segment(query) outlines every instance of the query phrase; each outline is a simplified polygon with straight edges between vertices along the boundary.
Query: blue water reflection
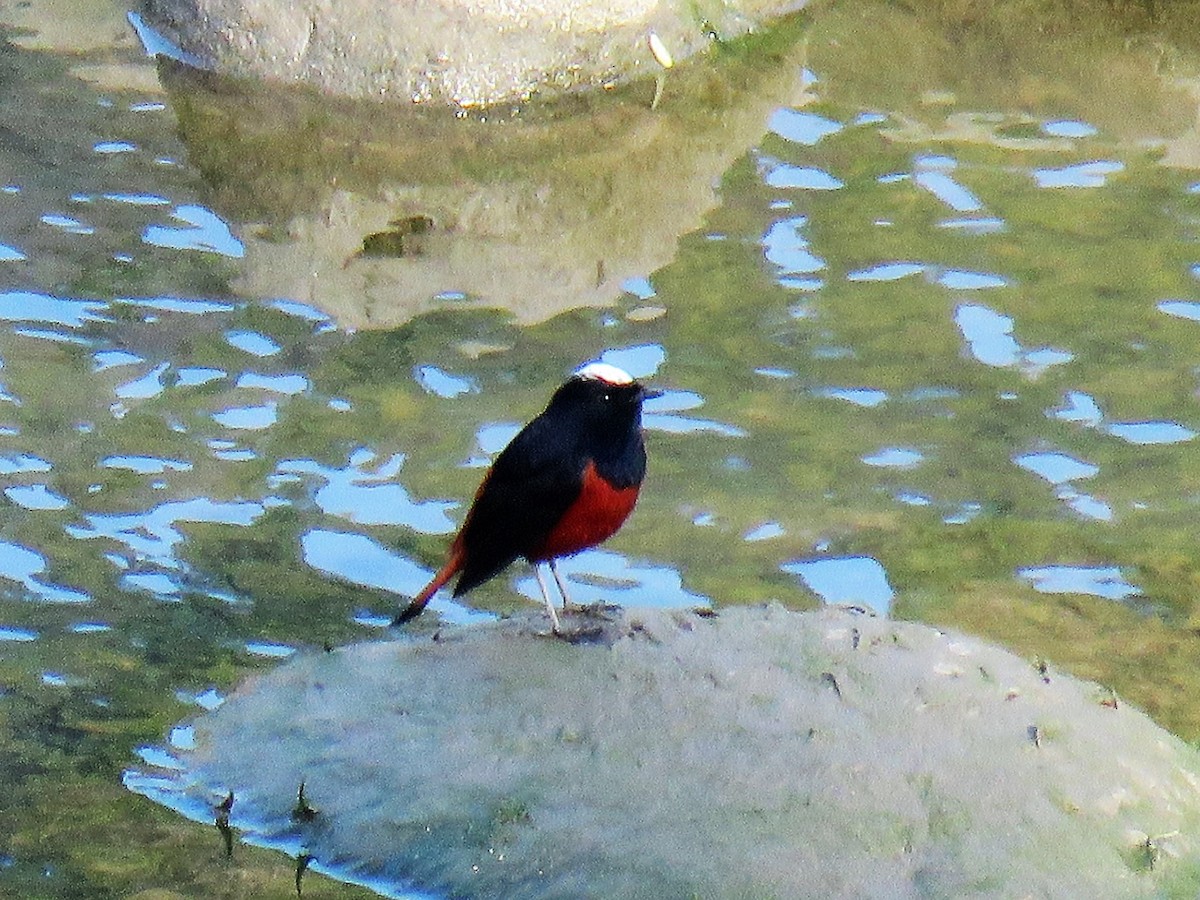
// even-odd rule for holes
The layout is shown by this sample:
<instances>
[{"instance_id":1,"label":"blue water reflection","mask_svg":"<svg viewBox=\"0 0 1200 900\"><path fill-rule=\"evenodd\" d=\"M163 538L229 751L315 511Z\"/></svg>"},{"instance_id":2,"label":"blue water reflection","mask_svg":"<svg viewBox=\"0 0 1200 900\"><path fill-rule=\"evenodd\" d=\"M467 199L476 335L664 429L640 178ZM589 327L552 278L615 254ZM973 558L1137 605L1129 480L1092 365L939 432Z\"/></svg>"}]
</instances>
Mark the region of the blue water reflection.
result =
<instances>
[{"instance_id":1,"label":"blue water reflection","mask_svg":"<svg viewBox=\"0 0 1200 900\"><path fill-rule=\"evenodd\" d=\"M862 556L803 559L781 565L784 572L798 576L805 586L828 604L863 605L881 615L887 615L895 595L882 565L874 558Z\"/></svg>"},{"instance_id":2,"label":"blue water reflection","mask_svg":"<svg viewBox=\"0 0 1200 900\"><path fill-rule=\"evenodd\" d=\"M1041 127L1043 132L1049 136L1056 137L1063 137L1079 139L1093 136L1098 133L1096 128L1084 122L1072 120L1051 120L1043 123Z\"/></svg>"},{"instance_id":3,"label":"blue water reflection","mask_svg":"<svg viewBox=\"0 0 1200 900\"><path fill-rule=\"evenodd\" d=\"M70 505L70 501L53 491L44 483L25 485L16 485L5 488L3 493L11 502L25 509L55 511L65 509Z\"/></svg>"},{"instance_id":4,"label":"blue water reflection","mask_svg":"<svg viewBox=\"0 0 1200 900\"><path fill-rule=\"evenodd\" d=\"M415 596L433 575L432 571L386 548L368 536L359 533L321 529L310 529L300 538L304 562L315 569L350 583L391 593L397 595L397 610L403 600ZM430 603L430 608L448 622L459 624L492 619L491 614L478 611L449 598L447 591L441 591Z\"/></svg>"},{"instance_id":5,"label":"blue water reflection","mask_svg":"<svg viewBox=\"0 0 1200 900\"><path fill-rule=\"evenodd\" d=\"M957 161L950 157L929 155L923 155L914 160L914 170L912 176L914 182L956 212L963 213L983 210L983 203L970 191L953 178L950 173L957 169Z\"/></svg>"},{"instance_id":6,"label":"blue water reflection","mask_svg":"<svg viewBox=\"0 0 1200 900\"><path fill-rule=\"evenodd\" d=\"M0 577L20 584L34 599L51 603L79 604L91 602L91 598L87 593L45 581L41 576L48 567L46 559L43 555L27 547L8 541L0 541Z\"/></svg>"},{"instance_id":7,"label":"blue water reflection","mask_svg":"<svg viewBox=\"0 0 1200 900\"><path fill-rule=\"evenodd\" d=\"M986 365L1001 368L1019 368L1031 378L1036 378L1048 368L1069 362L1075 357L1071 352L1049 348L1027 350L1012 336L1015 326L1013 319L984 306L976 304L962 304L955 310L955 321L968 344L972 357Z\"/></svg>"},{"instance_id":8,"label":"blue water reflection","mask_svg":"<svg viewBox=\"0 0 1200 900\"><path fill-rule=\"evenodd\" d=\"M599 602L633 606L651 606L667 608L706 607L710 605L708 597L687 590L678 571L670 566L633 561L620 554L608 550L594 549L560 560L556 567L567 584L573 602L587 604ZM517 578L516 589L531 601L542 602L540 591L532 574Z\"/></svg>"},{"instance_id":9,"label":"blue water reflection","mask_svg":"<svg viewBox=\"0 0 1200 900\"><path fill-rule=\"evenodd\" d=\"M771 132L791 142L804 146L813 146L823 138L841 131L844 126L840 123L821 115L803 110L784 107L777 110L768 119L767 126Z\"/></svg>"},{"instance_id":10,"label":"blue water reflection","mask_svg":"<svg viewBox=\"0 0 1200 900\"><path fill-rule=\"evenodd\" d=\"M29 291L0 291L0 320L12 322L35 322L60 325L73 328L82 328L90 323L111 321L100 313L108 308L108 304L96 301L61 298Z\"/></svg>"},{"instance_id":11,"label":"blue water reflection","mask_svg":"<svg viewBox=\"0 0 1200 900\"><path fill-rule=\"evenodd\" d=\"M184 224L180 226L150 225L142 232L142 239L145 243L163 248L209 252L232 258L243 258L244 246L231 232L228 225L209 209L196 204L183 204L173 209L172 218Z\"/></svg>"},{"instance_id":12,"label":"blue water reflection","mask_svg":"<svg viewBox=\"0 0 1200 900\"><path fill-rule=\"evenodd\" d=\"M1046 188L1099 188L1105 186L1109 177L1124 170L1124 164L1117 161L1093 161L1059 168L1036 169L1032 173L1039 187Z\"/></svg>"},{"instance_id":13,"label":"blue water reflection","mask_svg":"<svg viewBox=\"0 0 1200 900\"><path fill-rule=\"evenodd\" d=\"M366 468L377 460L373 452L361 448L353 453L346 468L337 468L323 465L311 460L281 460L276 471L282 475L309 476L306 481L320 485L311 491L313 500L324 513L358 524L403 526L425 534L443 534L451 532L456 526L447 514L459 506L457 502L435 500L415 501L397 478L402 469L405 457L399 453L381 462L370 472ZM282 482L278 476L270 482L276 486Z\"/></svg>"},{"instance_id":14,"label":"blue water reflection","mask_svg":"<svg viewBox=\"0 0 1200 900\"><path fill-rule=\"evenodd\" d=\"M778 267L780 274L790 275L815 273L825 268L825 262L809 250L810 243L801 233L807 224L807 219L802 216L779 220L772 225L762 239L766 259Z\"/></svg>"},{"instance_id":15,"label":"blue water reflection","mask_svg":"<svg viewBox=\"0 0 1200 900\"><path fill-rule=\"evenodd\" d=\"M478 384L470 377L453 375L434 365L417 366L414 374L417 381L424 390L444 399L451 399L469 393L476 393L480 390Z\"/></svg>"},{"instance_id":16,"label":"blue water reflection","mask_svg":"<svg viewBox=\"0 0 1200 900\"><path fill-rule=\"evenodd\" d=\"M1113 600L1122 600L1141 594L1141 589L1128 582L1119 567L1110 566L1047 565L1027 567L1018 570L1017 576L1031 583L1036 590L1045 593L1072 593L1087 594Z\"/></svg>"},{"instance_id":17,"label":"blue water reflection","mask_svg":"<svg viewBox=\"0 0 1200 900\"><path fill-rule=\"evenodd\" d=\"M797 166L766 159L762 161L764 183L773 188L821 191L837 190L845 186L843 182L826 171L815 167Z\"/></svg>"},{"instance_id":18,"label":"blue water reflection","mask_svg":"<svg viewBox=\"0 0 1200 900\"><path fill-rule=\"evenodd\" d=\"M146 560L171 569L181 566L175 550L185 538L178 526L187 523L209 523L236 526L250 526L266 511L263 503L248 501L214 501L199 496L190 499L169 501L142 512L109 514L105 513L83 513L83 524L70 524L65 529L70 536L82 540L103 540L125 548L129 554L126 560Z\"/></svg>"},{"instance_id":19,"label":"blue water reflection","mask_svg":"<svg viewBox=\"0 0 1200 900\"><path fill-rule=\"evenodd\" d=\"M219 424L232 430L255 431L261 431L271 428L278 419L278 402L272 401L264 404L251 406L231 407L216 413L212 414L212 419Z\"/></svg>"}]
</instances>

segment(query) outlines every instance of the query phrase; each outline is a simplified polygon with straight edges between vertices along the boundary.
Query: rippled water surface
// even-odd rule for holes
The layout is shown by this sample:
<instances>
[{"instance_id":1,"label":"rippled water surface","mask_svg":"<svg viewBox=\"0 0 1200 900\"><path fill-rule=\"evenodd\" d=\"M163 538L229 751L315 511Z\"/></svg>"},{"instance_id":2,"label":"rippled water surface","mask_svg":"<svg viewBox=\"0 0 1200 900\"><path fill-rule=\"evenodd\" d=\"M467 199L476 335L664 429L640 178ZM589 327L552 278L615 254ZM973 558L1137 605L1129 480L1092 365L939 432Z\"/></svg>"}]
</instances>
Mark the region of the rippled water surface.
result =
<instances>
[{"instance_id":1,"label":"rippled water surface","mask_svg":"<svg viewBox=\"0 0 1200 900\"><path fill-rule=\"evenodd\" d=\"M713 54L713 74L674 72L653 115L641 84L599 101L498 117L410 116L195 78L146 58L120 8L95 0L61 23L37 0L2 12L0 178L0 775L0 891L22 896L126 896L145 886L193 883L206 896L225 882L217 838L124 790L122 773L172 765L166 748L187 746L187 717L212 706L245 674L307 649L382 636L393 610L434 572L487 463L579 363L602 358L664 390L645 410L651 471L635 516L613 541L561 566L579 599L668 606L843 603L973 631L1111 686L1186 738L1200 737L1196 697L1200 392L1200 165L1195 58L1101 21L1081 37L1015 39L869 4L821 10L767 38ZM517 567L461 602L438 598L430 609L449 622L469 622L536 599L529 571ZM250 850L241 876L265 895L293 890Z\"/></svg>"}]
</instances>

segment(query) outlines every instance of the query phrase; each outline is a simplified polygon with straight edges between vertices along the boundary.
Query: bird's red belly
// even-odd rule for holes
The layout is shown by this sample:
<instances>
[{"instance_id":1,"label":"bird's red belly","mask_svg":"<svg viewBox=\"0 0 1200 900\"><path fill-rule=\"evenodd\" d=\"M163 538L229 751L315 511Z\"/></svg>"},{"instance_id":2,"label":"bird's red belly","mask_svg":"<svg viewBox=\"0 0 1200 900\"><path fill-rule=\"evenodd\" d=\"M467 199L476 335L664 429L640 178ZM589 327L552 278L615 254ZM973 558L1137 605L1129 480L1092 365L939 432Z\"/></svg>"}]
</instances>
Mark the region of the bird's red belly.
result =
<instances>
[{"instance_id":1,"label":"bird's red belly","mask_svg":"<svg viewBox=\"0 0 1200 900\"><path fill-rule=\"evenodd\" d=\"M543 542L527 557L534 563L574 554L603 542L617 531L632 512L638 497L639 485L623 488L615 488L596 472L594 465L589 462L584 472L581 493Z\"/></svg>"}]
</instances>

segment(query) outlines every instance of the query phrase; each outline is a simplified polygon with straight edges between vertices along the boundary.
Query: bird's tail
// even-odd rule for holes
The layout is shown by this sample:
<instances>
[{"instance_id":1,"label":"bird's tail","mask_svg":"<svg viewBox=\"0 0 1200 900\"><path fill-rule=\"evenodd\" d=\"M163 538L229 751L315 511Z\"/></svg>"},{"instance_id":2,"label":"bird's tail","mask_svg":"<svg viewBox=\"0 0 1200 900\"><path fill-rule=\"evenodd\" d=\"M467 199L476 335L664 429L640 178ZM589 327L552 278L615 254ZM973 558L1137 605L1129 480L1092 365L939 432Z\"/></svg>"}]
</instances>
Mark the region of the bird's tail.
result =
<instances>
[{"instance_id":1,"label":"bird's tail","mask_svg":"<svg viewBox=\"0 0 1200 900\"><path fill-rule=\"evenodd\" d=\"M428 584L417 594L406 608L397 613L392 622L393 626L403 624L411 620L420 614L435 593L460 571L462 562L461 553L453 552L446 564L442 567Z\"/></svg>"}]
</instances>

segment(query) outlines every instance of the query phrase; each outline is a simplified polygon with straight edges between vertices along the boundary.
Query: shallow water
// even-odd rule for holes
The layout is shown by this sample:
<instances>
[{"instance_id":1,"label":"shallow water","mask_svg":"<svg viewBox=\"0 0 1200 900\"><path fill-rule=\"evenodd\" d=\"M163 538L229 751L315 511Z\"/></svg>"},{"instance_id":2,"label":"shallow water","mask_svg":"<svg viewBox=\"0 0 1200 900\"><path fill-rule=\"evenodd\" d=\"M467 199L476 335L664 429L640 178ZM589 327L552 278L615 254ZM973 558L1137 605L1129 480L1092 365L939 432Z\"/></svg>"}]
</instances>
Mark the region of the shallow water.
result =
<instances>
[{"instance_id":1,"label":"shallow water","mask_svg":"<svg viewBox=\"0 0 1200 900\"><path fill-rule=\"evenodd\" d=\"M434 571L487 463L578 363L602 357L666 392L646 406L650 473L637 514L612 542L562 566L581 599L669 605L856 603L892 615L957 626L1108 684L1189 740L1200 736L1200 707L1194 704L1197 466L1200 275L1196 56L1103 22L1035 40L998 22L947 22L867 5L821 11L747 47L716 53L715 74L675 72L654 115L642 84L594 102L448 121L193 78L144 58L121 9L96 0L63 21L38 4L6 11L0 189L0 768L3 778L0 890L27 896L123 896L144 883L221 883L217 836L177 821L119 787L126 767L156 763L176 724L216 702L245 674L311 648L381 636L393 610ZM517 568L460 603L438 598L431 610L458 623L525 605L537 589ZM135 860L122 854L113 820L137 825ZM291 881L268 878L271 856L243 863L281 896Z\"/></svg>"}]
</instances>

